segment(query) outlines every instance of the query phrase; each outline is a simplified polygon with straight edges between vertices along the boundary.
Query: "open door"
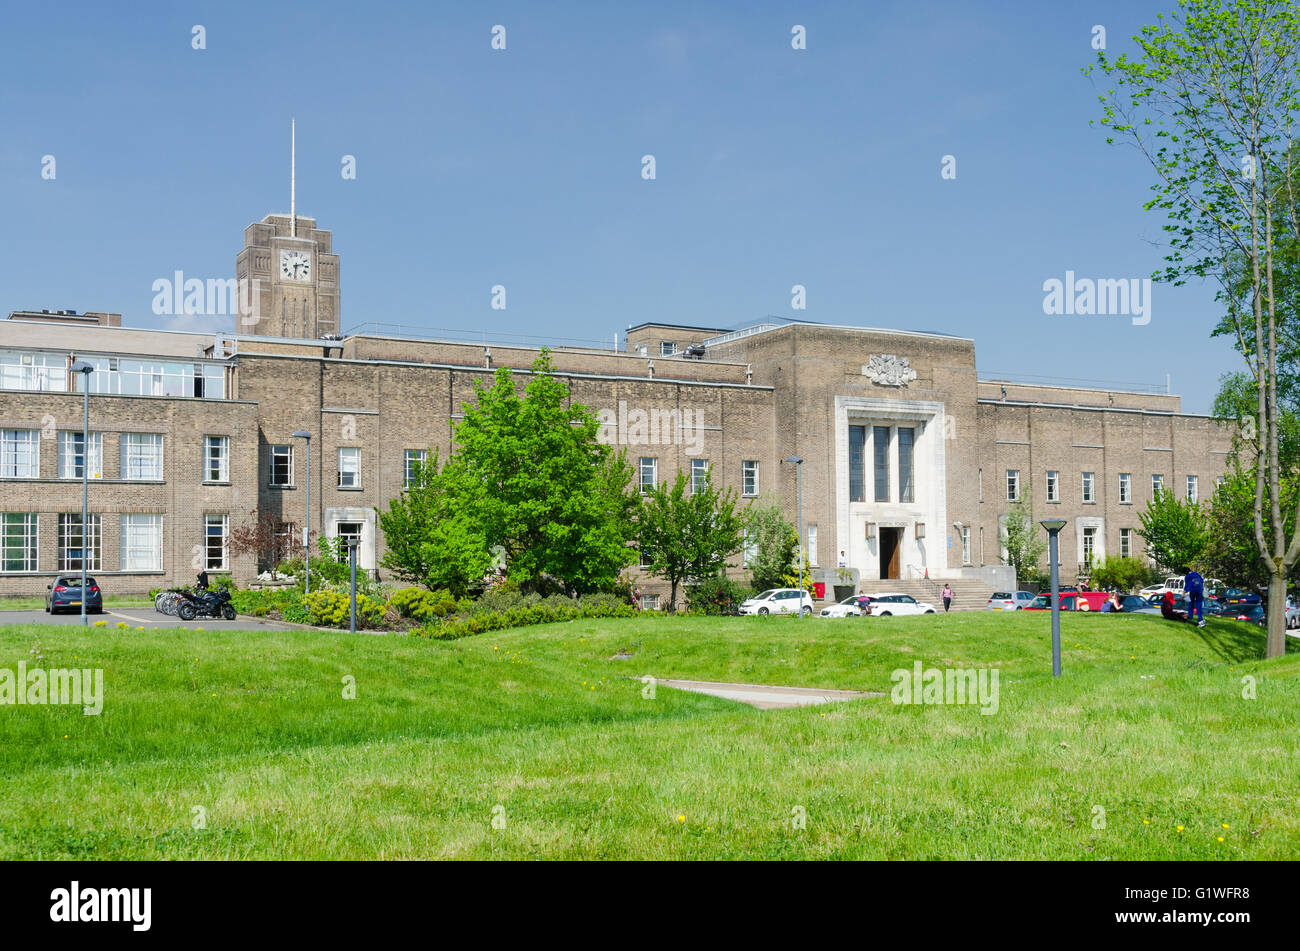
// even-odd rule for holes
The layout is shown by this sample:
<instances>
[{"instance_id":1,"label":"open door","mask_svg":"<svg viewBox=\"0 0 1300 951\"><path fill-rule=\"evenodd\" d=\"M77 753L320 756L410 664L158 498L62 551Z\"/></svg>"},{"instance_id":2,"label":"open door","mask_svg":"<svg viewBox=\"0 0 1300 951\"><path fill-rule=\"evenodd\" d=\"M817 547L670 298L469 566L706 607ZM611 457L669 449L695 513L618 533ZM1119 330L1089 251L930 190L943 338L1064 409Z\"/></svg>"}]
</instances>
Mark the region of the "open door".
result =
<instances>
[{"instance_id":1,"label":"open door","mask_svg":"<svg viewBox=\"0 0 1300 951\"><path fill-rule=\"evenodd\" d=\"M878 531L879 537L880 565L880 579L898 579L900 575L900 553L902 529L881 527Z\"/></svg>"}]
</instances>

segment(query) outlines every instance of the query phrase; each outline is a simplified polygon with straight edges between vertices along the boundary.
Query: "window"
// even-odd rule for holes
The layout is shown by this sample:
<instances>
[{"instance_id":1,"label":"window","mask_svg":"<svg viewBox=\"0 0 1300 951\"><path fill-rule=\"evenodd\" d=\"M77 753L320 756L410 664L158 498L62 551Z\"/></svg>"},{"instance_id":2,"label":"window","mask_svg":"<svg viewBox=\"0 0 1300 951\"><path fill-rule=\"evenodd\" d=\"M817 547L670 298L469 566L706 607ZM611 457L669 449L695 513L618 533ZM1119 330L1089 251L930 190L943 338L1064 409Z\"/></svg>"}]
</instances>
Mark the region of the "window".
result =
<instances>
[{"instance_id":1,"label":"window","mask_svg":"<svg viewBox=\"0 0 1300 951\"><path fill-rule=\"evenodd\" d=\"M677 346L675 342L665 341L661 341L660 348L660 352L661 356L669 356L674 355L677 351Z\"/></svg>"},{"instance_id":2,"label":"window","mask_svg":"<svg viewBox=\"0 0 1300 951\"><path fill-rule=\"evenodd\" d=\"M757 496L759 491L759 470L757 461L749 460L742 462L742 496Z\"/></svg>"},{"instance_id":3,"label":"window","mask_svg":"<svg viewBox=\"0 0 1300 951\"><path fill-rule=\"evenodd\" d=\"M84 474L85 459L83 432L59 432L58 463L59 479L82 479ZM102 443L102 433L90 433L89 479L103 479Z\"/></svg>"},{"instance_id":4,"label":"window","mask_svg":"<svg viewBox=\"0 0 1300 951\"><path fill-rule=\"evenodd\" d=\"M1119 502L1123 504L1131 504L1132 500L1131 491L1131 473L1119 473Z\"/></svg>"},{"instance_id":5,"label":"window","mask_svg":"<svg viewBox=\"0 0 1300 951\"><path fill-rule=\"evenodd\" d=\"M982 466L977 472L977 480L978 500L981 504L984 500L983 495Z\"/></svg>"},{"instance_id":6,"label":"window","mask_svg":"<svg viewBox=\"0 0 1300 951\"><path fill-rule=\"evenodd\" d=\"M341 563L349 564L349 548L346 543L346 539L355 539L358 544L358 562L360 558L360 552L359 547L362 535L362 524L358 522L339 522L336 526L335 536L341 543L338 547L338 558Z\"/></svg>"},{"instance_id":7,"label":"window","mask_svg":"<svg viewBox=\"0 0 1300 951\"><path fill-rule=\"evenodd\" d=\"M1198 477L1195 475L1188 475L1186 478L1186 484L1187 500L1194 504L1198 502Z\"/></svg>"},{"instance_id":8,"label":"window","mask_svg":"<svg viewBox=\"0 0 1300 951\"><path fill-rule=\"evenodd\" d=\"M418 467L426 464L428 460L428 450L420 449L406 449L404 453L404 487L408 487L414 483Z\"/></svg>"},{"instance_id":9,"label":"window","mask_svg":"<svg viewBox=\"0 0 1300 951\"><path fill-rule=\"evenodd\" d=\"M220 514L209 514L204 516L204 539L205 569L211 571L223 571L228 568L227 553L228 515Z\"/></svg>"},{"instance_id":10,"label":"window","mask_svg":"<svg viewBox=\"0 0 1300 951\"><path fill-rule=\"evenodd\" d=\"M961 547L962 561L965 566L971 564L971 530L970 526L963 526L960 531L961 539Z\"/></svg>"},{"instance_id":11,"label":"window","mask_svg":"<svg viewBox=\"0 0 1300 951\"><path fill-rule=\"evenodd\" d=\"M66 376L67 356L63 354L0 350L0 390L28 390L62 392L66 390Z\"/></svg>"},{"instance_id":12,"label":"window","mask_svg":"<svg viewBox=\"0 0 1300 951\"><path fill-rule=\"evenodd\" d=\"M910 427L899 427L897 431L898 443L898 454L900 502L909 503L914 501L913 469L915 429Z\"/></svg>"},{"instance_id":13,"label":"window","mask_svg":"<svg viewBox=\"0 0 1300 951\"><path fill-rule=\"evenodd\" d=\"M757 559L758 555L758 547L757 538L754 532L749 529L745 529L743 533L742 550L742 567L749 567L753 561Z\"/></svg>"},{"instance_id":14,"label":"window","mask_svg":"<svg viewBox=\"0 0 1300 951\"><path fill-rule=\"evenodd\" d=\"M1120 528L1120 553L1121 557L1132 557L1132 540L1131 536L1132 530L1129 528Z\"/></svg>"},{"instance_id":15,"label":"window","mask_svg":"<svg viewBox=\"0 0 1300 951\"><path fill-rule=\"evenodd\" d=\"M125 515L121 515L121 569L125 571L158 571L163 569L162 556L162 515Z\"/></svg>"},{"instance_id":16,"label":"window","mask_svg":"<svg viewBox=\"0 0 1300 951\"><path fill-rule=\"evenodd\" d=\"M357 447L347 447L338 449L338 488L361 488L360 476L361 450Z\"/></svg>"},{"instance_id":17,"label":"window","mask_svg":"<svg viewBox=\"0 0 1300 951\"><path fill-rule=\"evenodd\" d=\"M1007 500L1013 502L1019 500L1020 470L1006 470Z\"/></svg>"},{"instance_id":18,"label":"window","mask_svg":"<svg viewBox=\"0 0 1300 951\"><path fill-rule=\"evenodd\" d=\"M139 433L123 433L121 439L121 479L128 480L161 481L163 477L163 434Z\"/></svg>"},{"instance_id":19,"label":"window","mask_svg":"<svg viewBox=\"0 0 1300 951\"><path fill-rule=\"evenodd\" d=\"M0 569L7 572L25 572L37 570L38 537L37 532L38 527L37 514L5 513L0 515Z\"/></svg>"},{"instance_id":20,"label":"window","mask_svg":"<svg viewBox=\"0 0 1300 951\"><path fill-rule=\"evenodd\" d=\"M83 357L96 368L90 375L90 392L103 394L184 397L222 399L225 395L225 365L218 363L181 363L106 357Z\"/></svg>"},{"instance_id":21,"label":"window","mask_svg":"<svg viewBox=\"0 0 1300 951\"><path fill-rule=\"evenodd\" d=\"M708 483L709 475L709 464L707 459L691 459L691 490L692 494L704 491Z\"/></svg>"},{"instance_id":22,"label":"window","mask_svg":"<svg viewBox=\"0 0 1300 951\"><path fill-rule=\"evenodd\" d=\"M1092 527L1085 527L1083 530L1082 540L1083 558L1084 565L1090 567L1092 563L1095 544L1096 528Z\"/></svg>"},{"instance_id":23,"label":"window","mask_svg":"<svg viewBox=\"0 0 1300 951\"><path fill-rule=\"evenodd\" d=\"M659 595L654 594L652 595L642 595L639 602L641 610L654 611L659 610Z\"/></svg>"},{"instance_id":24,"label":"window","mask_svg":"<svg viewBox=\"0 0 1300 951\"><path fill-rule=\"evenodd\" d=\"M872 433L874 462L874 501L879 502L888 502L890 477L889 466L889 427L883 426L875 426Z\"/></svg>"},{"instance_id":25,"label":"window","mask_svg":"<svg viewBox=\"0 0 1300 951\"><path fill-rule=\"evenodd\" d=\"M1151 478L1152 496L1153 498L1161 492L1164 487L1162 474L1153 474Z\"/></svg>"},{"instance_id":26,"label":"window","mask_svg":"<svg viewBox=\"0 0 1300 951\"><path fill-rule=\"evenodd\" d=\"M1082 501L1085 503L1091 503L1095 502L1094 491L1094 472L1082 472Z\"/></svg>"},{"instance_id":27,"label":"window","mask_svg":"<svg viewBox=\"0 0 1300 951\"><path fill-rule=\"evenodd\" d=\"M293 485L294 468L293 447L289 445L271 445L270 450L269 486L285 487Z\"/></svg>"},{"instance_id":28,"label":"window","mask_svg":"<svg viewBox=\"0 0 1300 951\"><path fill-rule=\"evenodd\" d=\"M92 514L88 516L89 532L83 535L81 514L58 514L58 540L57 563L58 571L80 571L83 567L83 557L87 560L84 566L87 571L101 571L101 521L99 515Z\"/></svg>"},{"instance_id":29,"label":"window","mask_svg":"<svg viewBox=\"0 0 1300 951\"><path fill-rule=\"evenodd\" d=\"M1049 470L1046 474L1046 502L1059 502L1059 471L1053 470Z\"/></svg>"},{"instance_id":30,"label":"window","mask_svg":"<svg viewBox=\"0 0 1300 951\"><path fill-rule=\"evenodd\" d=\"M657 481L657 457L639 457L639 474L640 490L642 494L646 494L655 488Z\"/></svg>"},{"instance_id":31,"label":"window","mask_svg":"<svg viewBox=\"0 0 1300 951\"><path fill-rule=\"evenodd\" d=\"M810 566L819 566L818 553L818 530L816 525L812 524L807 526L807 561Z\"/></svg>"},{"instance_id":32,"label":"window","mask_svg":"<svg viewBox=\"0 0 1300 951\"><path fill-rule=\"evenodd\" d=\"M27 430L8 429L0 431L0 478L39 478L39 430Z\"/></svg>"},{"instance_id":33,"label":"window","mask_svg":"<svg viewBox=\"0 0 1300 951\"><path fill-rule=\"evenodd\" d=\"M649 547L642 545L639 549L639 559L638 563L640 568L649 568L653 561L653 553Z\"/></svg>"},{"instance_id":34,"label":"window","mask_svg":"<svg viewBox=\"0 0 1300 951\"><path fill-rule=\"evenodd\" d=\"M849 484L850 502L865 502L865 457L866 427L862 425L851 425L848 432L849 440Z\"/></svg>"},{"instance_id":35,"label":"window","mask_svg":"<svg viewBox=\"0 0 1300 951\"><path fill-rule=\"evenodd\" d=\"M229 437L223 436L204 436L204 461L203 480L207 482L229 482Z\"/></svg>"}]
</instances>

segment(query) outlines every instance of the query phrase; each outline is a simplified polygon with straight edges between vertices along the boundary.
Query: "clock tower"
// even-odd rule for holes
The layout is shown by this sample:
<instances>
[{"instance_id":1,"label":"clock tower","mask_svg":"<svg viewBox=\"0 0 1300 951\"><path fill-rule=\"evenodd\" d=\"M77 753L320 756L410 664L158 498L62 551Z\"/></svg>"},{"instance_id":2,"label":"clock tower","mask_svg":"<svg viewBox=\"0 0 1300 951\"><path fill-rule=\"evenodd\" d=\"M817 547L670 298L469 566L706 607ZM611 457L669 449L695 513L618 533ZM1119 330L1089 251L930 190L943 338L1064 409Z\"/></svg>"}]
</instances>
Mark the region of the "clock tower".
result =
<instances>
[{"instance_id":1,"label":"clock tower","mask_svg":"<svg viewBox=\"0 0 1300 951\"><path fill-rule=\"evenodd\" d=\"M291 193L289 214L271 214L245 228L243 249L236 258L236 278L250 283L254 313L238 319L237 332L276 336L314 339L340 331L339 297L339 256L332 253L332 232L316 229L316 219L296 216L296 134L291 123Z\"/></svg>"}]
</instances>

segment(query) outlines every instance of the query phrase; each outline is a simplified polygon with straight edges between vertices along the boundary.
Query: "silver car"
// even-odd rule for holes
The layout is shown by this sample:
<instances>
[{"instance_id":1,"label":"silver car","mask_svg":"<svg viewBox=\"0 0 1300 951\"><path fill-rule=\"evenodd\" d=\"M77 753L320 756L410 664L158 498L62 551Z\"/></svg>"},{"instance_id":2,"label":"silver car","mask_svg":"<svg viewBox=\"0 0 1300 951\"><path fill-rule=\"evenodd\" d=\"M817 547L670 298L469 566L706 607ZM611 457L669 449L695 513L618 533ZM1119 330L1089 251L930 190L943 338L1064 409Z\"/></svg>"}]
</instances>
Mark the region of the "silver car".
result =
<instances>
[{"instance_id":1,"label":"silver car","mask_svg":"<svg viewBox=\"0 0 1300 951\"><path fill-rule=\"evenodd\" d=\"M1023 609L1033 602L1036 594L1026 591L1004 591L1000 592L994 592L988 600L986 610L1007 610L1011 611Z\"/></svg>"}]
</instances>

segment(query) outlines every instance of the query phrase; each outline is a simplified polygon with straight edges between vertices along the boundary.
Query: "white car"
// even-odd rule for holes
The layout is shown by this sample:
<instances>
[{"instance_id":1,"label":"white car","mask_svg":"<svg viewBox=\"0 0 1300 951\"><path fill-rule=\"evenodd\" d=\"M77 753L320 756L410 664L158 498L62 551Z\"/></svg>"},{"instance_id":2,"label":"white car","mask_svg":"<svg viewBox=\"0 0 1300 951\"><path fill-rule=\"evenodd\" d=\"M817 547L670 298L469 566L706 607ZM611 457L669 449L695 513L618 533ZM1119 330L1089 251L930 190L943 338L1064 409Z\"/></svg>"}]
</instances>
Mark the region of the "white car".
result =
<instances>
[{"instance_id":1,"label":"white car","mask_svg":"<svg viewBox=\"0 0 1300 951\"><path fill-rule=\"evenodd\" d=\"M871 617L887 617L897 615L937 614L935 605L925 602L919 602L906 593L886 593L869 595L870 601L869 612Z\"/></svg>"},{"instance_id":2,"label":"white car","mask_svg":"<svg viewBox=\"0 0 1300 951\"><path fill-rule=\"evenodd\" d=\"M1023 609L1033 602L1037 595L1026 591L999 591L992 594L987 603L986 610L1004 610L1011 611Z\"/></svg>"},{"instance_id":3,"label":"white car","mask_svg":"<svg viewBox=\"0 0 1300 951\"><path fill-rule=\"evenodd\" d=\"M1184 590L1185 576L1171 576L1166 578L1163 584L1143 588L1139 593L1142 597L1162 596L1167 592L1172 592L1177 596L1185 596ZM1210 591L1225 587L1224 583L1218 579L1204 579L1204 590Z\"/></svg>"},{"instance_id":4,"label":"white car","mask_svg":"<svg viewBox=\"0 0 1300 951\"><path fill-rule=\"evenodd\" d=\"M863 616L865 612L862 605L870 603L867 596L854 594L837 603L822 609L819 616L837 618Z\"/></svg>"},{"instance_id":5,"label":"white car","mask_svg":"<svg viewBox=\"0 0 1300 951\"><path fill-rule=\"evenodd\" d=\"M740 615L797 614L801 613L807 616L813 614L814 600L807 591L796 589L769 589L741 603L738 609Z\"/></svg>"}]
</instances>

